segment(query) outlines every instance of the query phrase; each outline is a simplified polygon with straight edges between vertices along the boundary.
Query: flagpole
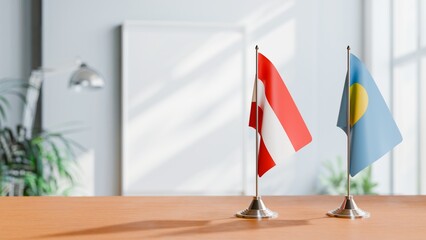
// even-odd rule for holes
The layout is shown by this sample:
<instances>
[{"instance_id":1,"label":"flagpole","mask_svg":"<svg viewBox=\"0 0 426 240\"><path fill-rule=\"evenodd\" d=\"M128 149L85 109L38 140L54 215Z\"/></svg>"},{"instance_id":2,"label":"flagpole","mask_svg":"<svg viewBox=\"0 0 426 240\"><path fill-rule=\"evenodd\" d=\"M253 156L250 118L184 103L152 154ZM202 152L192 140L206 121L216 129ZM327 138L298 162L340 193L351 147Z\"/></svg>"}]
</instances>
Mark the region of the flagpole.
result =
<instances>
[{"instance_id":1,"label":"flagpole","mask_svg":"<svg viewBox=\"0 0 426 240\"><path fill-rule=\"evenodd\" d=\"M350 83L351 79L350 74L351 74L350 69L350 47L348 44L347 49L347 76L348 76L346 89L347 87L347 195L349 198L350 194L350 167L351 147L351 127L350 125L351 121L350 116L351 118L351 110L350 99L351 101L350 94Z\"/></svg>"},{"instance_id":2,"label":"flagpole","mask_svg":"<svg viewBox=\"0 0 426 240\"><path fill-rule=\"evenodd\" d=\"M254 90L254 94L256 99L255 102L256 111L255 109L256 125L256 152L256 172L255 195L252 200L248 208L244 210L240 211L236 213L236 217L245 218L254 218L258 219L269 218L274 218L278 216L278 214L272 211L266 207L261 198L259 194L258 187L259 177L258 173L259 161L259 135L258 128L259 130L258 117L258 50L259 48L257 44L255 47L256 59L255 83Z\"/></svg>"},{"instance_id":3,"label":"flagpole","mask_svg":"<svg viewBox=\"0 0 426 240\"><path fill-rule=\"evenodd\" d=\"M259 151L259 135L260 133L258 131L259 127L258 126L258 49L259 49L258 45L255 46L256 60L256 65L255 70L256 68L255 77L255 85L256 111L256 140L255 138L256 144L256 173L255 171L256 177L256 181L255 188L256 198L258 198L259 197L258 188L259 177L258 172L259 161L258 157Z\"/></svg>"},{"instance_id":4,"label":"flagpole","mask_svg":"<svg viewBox=\"0 0 426 240\"><path fill-rule=\"evenodd\" d=\"M350 116L351 118L351 103L350 92L351 80L350 73L351 75L350 66L350 46L347 46L347 81L345 82L346 86L347 104L347 193L340 207L331 211L327 212L327 215L332 217L347 218L353 219L360 218L367 218L371 215L369 213L364 211L358 207L354 200L352 195L350 195L350 172L351 150L351 124L350 126L351 121Z\"/></svg>"}]
</instances>

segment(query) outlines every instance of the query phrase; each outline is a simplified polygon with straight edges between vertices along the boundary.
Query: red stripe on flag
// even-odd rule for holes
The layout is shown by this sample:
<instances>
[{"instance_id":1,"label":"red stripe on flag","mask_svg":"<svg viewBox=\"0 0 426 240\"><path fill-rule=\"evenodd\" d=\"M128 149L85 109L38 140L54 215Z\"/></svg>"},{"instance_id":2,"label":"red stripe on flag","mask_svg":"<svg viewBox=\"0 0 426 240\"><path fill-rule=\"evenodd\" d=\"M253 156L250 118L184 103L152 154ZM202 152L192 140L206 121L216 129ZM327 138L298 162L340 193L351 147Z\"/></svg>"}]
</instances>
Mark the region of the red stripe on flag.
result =
<instances>
[{"instance_id":1,"label":"red stripe on flag","mask_svg":"<svg viewBox=\"0 0 426 240\"><path fill-rule=\"evenodd\" d=\"M258 164L258 173L259 177L260 177L270 169L276 165L269 153L265 145L262 137L261 137L259 149ZM256 108L256 103L252 102L249 122L249 126L256 128L256 113L254 109ZM260 135L263 124L263 111L259 106L258 108L258 118L259 124L258 122L259 131L258 131Z\"/></svg>"},{"instance_id":2,"label":"red stripe on flag","mask_svg":"<svg viewBox=\"0 0 426 240\"><path fill-rule=\"evenodd\" d=\"M249 126L254 128L255 130L256 128L256 114L255 110L256 106L256 102L252 102L251 107L249 122ZM259 128L258 133L261 134L261 131L263 123L263 111L259 105L258 110L258 122L259 120L258 126Z\"/></svg>"},{"instance_id":3,"label":"red stripe on flag","mask_svg":"<svg viewBox=\"0 0 426 240\"><path fill-rule=\"evenodd\" d=\"M312 138L310 133L287 88L278 72L272 63L263 55L259 52L258 57L258 73L259 79L263 82L265 89L265 96L288 136L296 152L297 151L307 144L311 142Z\"/></svg>"},{"instance_id":4,"label":"red stripe on flag","mask_svg":"<svg viewBox=\"0 0 426 240\"><path fill-rule=\"evenodd\" d=\"M259 154L258 173L259 177L260 177L270 169L276 165L269 153L264 143L263 139L261 139L259 149Z\"/></svg>"}]
</instances>

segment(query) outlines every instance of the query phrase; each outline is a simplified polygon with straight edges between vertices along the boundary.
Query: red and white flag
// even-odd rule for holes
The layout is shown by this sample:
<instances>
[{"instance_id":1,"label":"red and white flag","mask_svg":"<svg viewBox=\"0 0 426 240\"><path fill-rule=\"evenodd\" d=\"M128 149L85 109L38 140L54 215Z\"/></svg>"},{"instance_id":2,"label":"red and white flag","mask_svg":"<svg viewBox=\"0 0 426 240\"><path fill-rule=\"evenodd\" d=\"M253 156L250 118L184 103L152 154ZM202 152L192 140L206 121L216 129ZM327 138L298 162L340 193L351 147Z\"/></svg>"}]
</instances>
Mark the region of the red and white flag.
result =
<instances>
[{"instance_id":1,"label":"red and white flag","mask_svg":"<svg viewBox=\"0 0 426 240\"><path fill-rule=\"evenodd\" d=\"M258 53L258 87L258 132L260 136L260 141L258 161L258 174L260 177L270 169L275 166L275 161L282 160L311 142L312 138L310 133L284 82L273 64L262 54ZM249 122L249 126L256 128L256 96L254 89Z\"/></svg>"}]
</instances>

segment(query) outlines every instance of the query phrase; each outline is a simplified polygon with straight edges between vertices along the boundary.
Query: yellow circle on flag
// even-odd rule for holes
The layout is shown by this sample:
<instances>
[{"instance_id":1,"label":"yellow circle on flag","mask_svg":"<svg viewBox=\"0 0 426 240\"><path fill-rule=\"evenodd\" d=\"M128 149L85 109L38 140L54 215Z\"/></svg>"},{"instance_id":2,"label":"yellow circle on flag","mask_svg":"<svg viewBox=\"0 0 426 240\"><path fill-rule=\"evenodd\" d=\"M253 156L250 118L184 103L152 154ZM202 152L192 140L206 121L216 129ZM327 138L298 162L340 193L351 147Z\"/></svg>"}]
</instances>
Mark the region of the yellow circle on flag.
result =
<instances>
[{"instance_id":1,"label":"yellow circle on flag","mask_svg":"<svg viewBox=\"0 0 426 240\"><path fill-rule=\"evenodd\" d=\"M350 86L350 121L351 127L364 115L367 109L368 105L368 94L366 90L362 85L358 83L355 83Z\"/></svg>"}]
</instances>

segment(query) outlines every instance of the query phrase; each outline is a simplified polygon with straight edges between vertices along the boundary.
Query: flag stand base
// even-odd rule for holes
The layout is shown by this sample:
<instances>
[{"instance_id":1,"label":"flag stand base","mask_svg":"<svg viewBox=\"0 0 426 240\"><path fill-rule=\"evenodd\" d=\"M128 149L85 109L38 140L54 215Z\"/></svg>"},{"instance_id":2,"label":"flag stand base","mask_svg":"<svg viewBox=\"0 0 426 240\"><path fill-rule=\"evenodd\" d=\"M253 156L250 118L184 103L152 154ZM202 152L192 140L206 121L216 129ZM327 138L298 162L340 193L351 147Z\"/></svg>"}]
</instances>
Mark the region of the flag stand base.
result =
<instances>
[{"instance_id":1,"label":"flag stand base","mask_svg":"<svg viewBox=\"0 0 426 240\"><path fill-rule=\"evenodd\" d=\"M348 218L352 219L359 218L366 218L370 217L370 214L357 207L352 195L348 195L350 196L345 196L345 198L341 206L338 208L334 210L328 212L327 215L331 217Z\"/></svg>"},{"instance_id":2,"label":"flag stand base","mask_svg":"<svg viewBox=\"0 0 426 240\"><path fill-rule=\"evenodd\" d=\"M266 207L262 200L260 196L256 197L253 197L253 199L249 207L246 209L237 213L236 216L242 218L254 218L258 219L267 218L275 218L279 215L277 213L270 210Z\"/></svg>"}]
</instances>

